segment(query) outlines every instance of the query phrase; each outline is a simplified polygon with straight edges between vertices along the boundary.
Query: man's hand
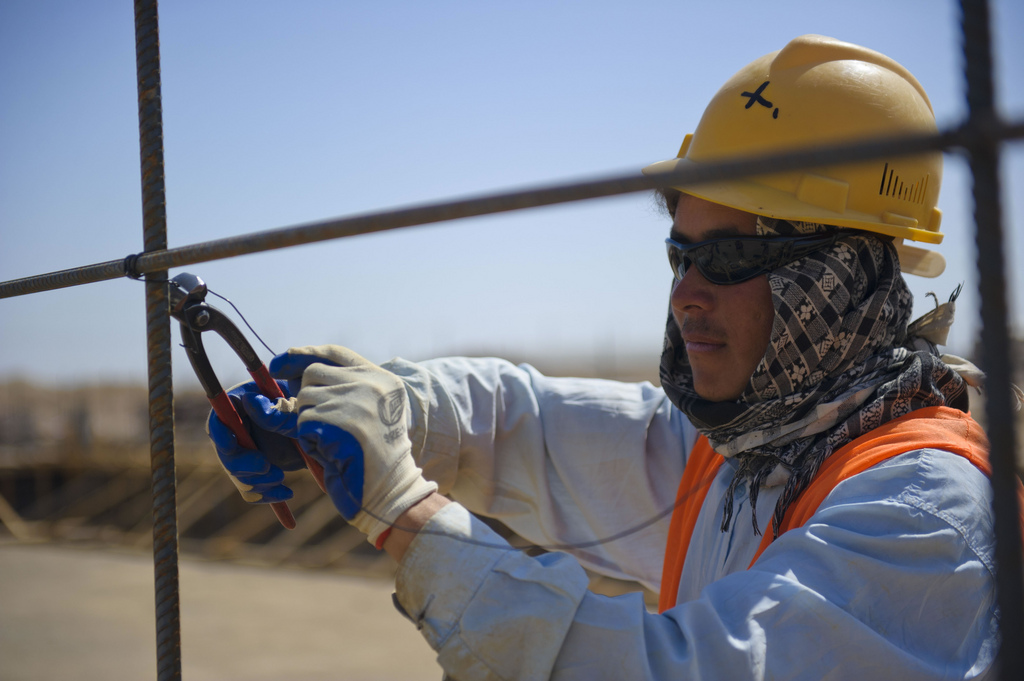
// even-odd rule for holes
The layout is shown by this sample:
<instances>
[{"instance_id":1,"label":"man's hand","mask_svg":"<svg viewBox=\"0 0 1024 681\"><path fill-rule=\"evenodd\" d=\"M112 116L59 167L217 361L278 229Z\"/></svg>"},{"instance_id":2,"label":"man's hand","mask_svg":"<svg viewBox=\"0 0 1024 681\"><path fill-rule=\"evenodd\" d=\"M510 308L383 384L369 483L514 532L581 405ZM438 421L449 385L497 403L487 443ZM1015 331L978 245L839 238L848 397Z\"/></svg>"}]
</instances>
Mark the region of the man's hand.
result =
<instances>
[{"instance_id":1,"label":"man's hand","mask_svg":"<svg viewBox=\"0 0 1024 681\"><path fill-rule=\"evenodd\" d=\"M232 388L227 394L257 446L257 451L243 448L228 427L211 411L207 425L207 431L215 446L219 459L245 501L252 503L271 503L291 499L293 491L282 484L285 471L299 470L305 465L293 442L297 436L297 414L279 410L273 401L261 394L255 383L250 382ZM289 391L282 385L282 389L287 396Z\"/></svg>"},{"instance_id":2,"label":"man's hand","mask_svg":"<svg viewBox=\"0 0 1024 681\"><path fill-rule=\"evenodd\" d=\"M376 545L378 539L403 513L436 490L436 484L426 481L413 460L407 429L408 398L403 382L396 376L342 346L327 346L294 348L272 360L268 368L274 377L283 380L302 379L296 402L299 411L297 433L303 449L323 466L326 487L336 507L351 524L367 535L370 542Z\"/></svg>"}]
</instances>

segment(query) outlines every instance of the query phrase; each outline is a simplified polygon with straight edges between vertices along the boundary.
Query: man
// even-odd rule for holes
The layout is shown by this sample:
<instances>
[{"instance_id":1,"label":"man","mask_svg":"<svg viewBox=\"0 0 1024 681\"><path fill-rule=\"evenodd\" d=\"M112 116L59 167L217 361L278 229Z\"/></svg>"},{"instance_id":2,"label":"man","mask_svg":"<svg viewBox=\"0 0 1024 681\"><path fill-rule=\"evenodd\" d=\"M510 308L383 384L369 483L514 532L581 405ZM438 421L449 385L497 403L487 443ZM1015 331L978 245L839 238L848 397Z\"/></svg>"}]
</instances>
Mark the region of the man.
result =
<instances>
[{"instance_id":1,"label":"man","mask_svg":"<svg viewBox=\"0 0 1024 681\"><path fill-rule=\"evenodd\" d=\"M591 380L555 379L498 360L454 358L413 364L398 359L380 367L337 345L293 349L270 364L296 397L275 406L246 386L235 393L254 425L261 452L241 450L215 417L209 424L224 466L251 500L276 501L290 497L280 471L301 465L269 433L295 437L324 466L327 489L343 516L399 562L396 601L438 653L439 662L453 678L665 679L976 678L988 670L999 644L994 600L992 523L984 437L968 415L965 379L936 356L934 341L907 327L912 301L900 270L934 272L937 255L901 244L903 238L938 243L941 156L930 155L772 175L663 192L673 222L667 246L675 280L661 368L662 388ZM716 96L676 158L653 169L935 128L924 89L903 67L874 51L819 36L804 36L741 70ZM582 566L661 590L660 614L649 613L638 593L610 599L590 593ZM469 512L496 517L533 543L560 550L534 558L515 551Z\"/></svg>"}]
</instances>

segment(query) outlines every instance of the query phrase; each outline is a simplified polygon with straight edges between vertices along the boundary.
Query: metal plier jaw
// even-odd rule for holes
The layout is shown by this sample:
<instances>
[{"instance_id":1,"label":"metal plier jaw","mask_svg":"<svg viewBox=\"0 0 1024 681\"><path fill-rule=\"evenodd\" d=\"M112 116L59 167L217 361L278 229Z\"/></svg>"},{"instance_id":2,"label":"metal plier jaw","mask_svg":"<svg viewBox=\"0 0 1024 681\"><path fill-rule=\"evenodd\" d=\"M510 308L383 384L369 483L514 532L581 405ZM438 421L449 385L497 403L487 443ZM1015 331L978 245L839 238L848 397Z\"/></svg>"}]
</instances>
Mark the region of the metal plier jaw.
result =
<instances>
[{"instance_id":1,"label":"metal plier jaw","mask_svg":"<svg viewBox=\"0 0 1024 681\"><path fill-rule=\"evenodd\" d=\"M213 331L222 337L243 362L262 394L272 399L286 397L278 384L271 378L267 369L243 334L225 314L205 301L207 290L205 282L195 274L181 273L170 280L170 314L179 321L181 337L190 362L216 414L232 431L242 447L253 449L257 447L220 383L209 361L202 340L203 332ZM295 519L285 501L270 504L282 525L288 529L295 528ZM322 490L326 491L323 479L323 468L306 454L296 442L295 446Z\"/></svg>"}]
</instances>

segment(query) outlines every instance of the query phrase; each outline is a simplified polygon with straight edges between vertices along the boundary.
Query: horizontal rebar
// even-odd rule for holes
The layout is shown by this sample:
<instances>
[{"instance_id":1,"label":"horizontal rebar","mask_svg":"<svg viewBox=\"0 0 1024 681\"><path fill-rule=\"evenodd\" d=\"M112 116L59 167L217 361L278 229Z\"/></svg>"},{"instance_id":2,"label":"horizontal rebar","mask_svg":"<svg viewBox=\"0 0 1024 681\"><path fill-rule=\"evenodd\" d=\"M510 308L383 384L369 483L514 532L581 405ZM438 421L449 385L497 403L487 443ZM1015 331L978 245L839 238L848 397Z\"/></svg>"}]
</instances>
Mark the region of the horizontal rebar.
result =
<instances>
[{"instance_id":1,"label":"horizontal rebar","mask_svg":"<svg viewBox=\"0 0 1024 681\"><path fill-rule=\"evenodd\" d=\"M903 156L969 146L977 139L1004 140L1024 137L1024 121L1011 124L990 121L970 124L934 134L899 137L685 167L674 171L655 175L630 174L507 192L358 215L240 235L134 256L134 274L141 274L252 253L406 227L603 197L620 195L665 187L735 179L746 176L797 170L835 164L870 160L886 156ZM126 274L124 258L0 283L0 299L118 278Z\"/></svg>"}]
</instances>

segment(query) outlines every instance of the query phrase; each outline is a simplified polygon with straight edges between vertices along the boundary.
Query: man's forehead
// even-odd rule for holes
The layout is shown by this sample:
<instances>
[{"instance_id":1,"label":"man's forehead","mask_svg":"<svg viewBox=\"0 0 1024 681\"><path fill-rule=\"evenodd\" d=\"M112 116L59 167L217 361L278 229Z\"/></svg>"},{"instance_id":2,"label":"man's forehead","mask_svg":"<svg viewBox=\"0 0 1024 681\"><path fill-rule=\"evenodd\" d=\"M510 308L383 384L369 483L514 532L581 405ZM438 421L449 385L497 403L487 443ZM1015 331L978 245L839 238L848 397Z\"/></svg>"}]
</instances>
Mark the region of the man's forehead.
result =
<instances>
[{"instance_id":1,"label":"man's forehead","mask_svg":"<svg viewBox=\"0 0 1024 681\"><path fill-rule=\"evenodd\" d=\"M681 242L693 243L716 238L735 236L755 236L757 232L756 227L757 215L683 193L676 207L671 235Z\"/></svg>"},{"instance_id":2,"label":"man's forehead","mask_svg":"<svg viewBox=\"0 0 1024 681\"><path fill-rule=\"evenodd\" d=\"M701 229L699 234L695 234L693 229L687 229L686 232L680 230L686 227L680 226L677 220L670 231L670 238L681 243L694 243L714 239L742 236L751 236L748 230L735 223L726 223L706 229Z\"/></svg>"}]
</instances>

